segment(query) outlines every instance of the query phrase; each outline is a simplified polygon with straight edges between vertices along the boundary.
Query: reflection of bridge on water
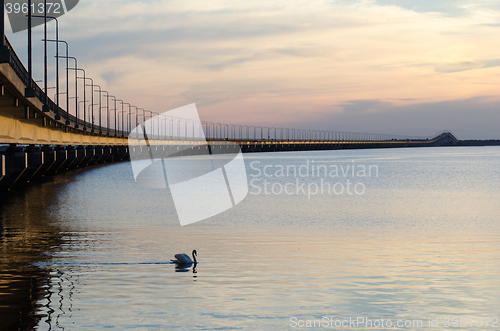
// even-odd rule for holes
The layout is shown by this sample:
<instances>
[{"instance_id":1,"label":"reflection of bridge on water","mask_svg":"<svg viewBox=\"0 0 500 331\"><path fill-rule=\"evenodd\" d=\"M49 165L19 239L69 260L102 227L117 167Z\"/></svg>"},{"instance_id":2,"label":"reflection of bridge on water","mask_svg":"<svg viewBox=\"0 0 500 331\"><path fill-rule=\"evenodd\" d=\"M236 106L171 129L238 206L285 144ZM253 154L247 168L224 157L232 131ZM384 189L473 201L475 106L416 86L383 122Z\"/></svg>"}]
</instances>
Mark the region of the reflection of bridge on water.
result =
<instances>
[{"instance_id":1,"label":"reflection of bridge on water","mask_svg":"<svg viewBox=\"0 0 500 331\"><path fill-rule=\"evenodd\" d=\"M137 146L146 152L153 148L161 153L170 154L181 146L181 155L196 154L202 139L207 141L211 151L224 152L230 142L238 144L243 152L264 152L372 148L413 147L451 145L458 141L451 133L445 132L431 139L426 138L384 134L345 132L228 124L202 121L197 122L163 115L131 105L101 89L91 78L75 75L73 83L69 84L69 75L66 75L66 91L59 94L66 94L66 110L59 106L59 95L55 103L35 82L18 57L8 40L4 37L4 45L0 47L0 144L9 144L8 148L0 151L0 187L10 187L17 182L28 182L34 178L75 168L102 163L129 159L128 135L133 126L143 126L149 133L147 145ZM84 70L76 67L77 62L75 57L75 68L66 67L67 74L72 68L76 73ZM71 104L70 99L75 99L73 112ZM77 108L83 102L83 113ZM90 97L85 94L91 88ZM121 112L117 106L117 102L121 104ZM92 100L87 108L88 98ZM66 61L73 57L66 56ZM93 84L86 84L89 79ZM70 85L75 85L72 91Z\"/></svg>"}]
</instances>

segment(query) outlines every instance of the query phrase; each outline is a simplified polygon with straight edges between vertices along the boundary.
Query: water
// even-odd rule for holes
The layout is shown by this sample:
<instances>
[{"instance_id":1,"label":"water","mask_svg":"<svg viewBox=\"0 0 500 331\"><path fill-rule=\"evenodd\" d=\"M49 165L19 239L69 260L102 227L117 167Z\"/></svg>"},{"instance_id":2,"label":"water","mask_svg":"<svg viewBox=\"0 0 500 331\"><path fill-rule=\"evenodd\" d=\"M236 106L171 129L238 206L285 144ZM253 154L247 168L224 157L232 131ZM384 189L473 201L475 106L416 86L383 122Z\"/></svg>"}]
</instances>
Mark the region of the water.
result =
<instances>
[{"instance_id":1,"label":"water","mask_svg":"<svg viewBox=\"0 0 500 331\"><path fill-rule=\"evenodd\" d=\"M248 197L233 209L203 222L180 227L169 191L142 188L134 184L129 163L113 164L59 178L40 199L45 202L26 207L38 218L46 220L46 233L52 233L51 245L39 249L45 253L28 259L28 266L41 275L43 295L35 300L38 330L101 330L108 329L127 330L265 330L288 329L317 320L334 324L351 319L372 319L372 325L358 324L357 329L423 329L437 319L435 330L451 329L453 322L468 328L484 323L490 317L488 328L499 327L500 285L500 149L496 147L481 148L436 148L330 151L290 153L246 154L245 159L251 188ZM168 262L176 252L190 253L195 248L198 252L199 265L181 270ZM377 324L381 320L421 321L422 325L400 328ZM276 173L280 168L293 165L304 170L301 175ZM329 172L339 169L339 177L330 177L316 167L313 177L313 166L326 165ZM12 209L28 201L20 199L4 211L4 219L13 218ZM23 199L41 195L38 188ZM371 167L371 175L357 172ZM289 193L279 192L288 185ZM270 177L260 174L265 168ZM348 179L352 185L348 194Z\"/></svg>"}]
</instances>

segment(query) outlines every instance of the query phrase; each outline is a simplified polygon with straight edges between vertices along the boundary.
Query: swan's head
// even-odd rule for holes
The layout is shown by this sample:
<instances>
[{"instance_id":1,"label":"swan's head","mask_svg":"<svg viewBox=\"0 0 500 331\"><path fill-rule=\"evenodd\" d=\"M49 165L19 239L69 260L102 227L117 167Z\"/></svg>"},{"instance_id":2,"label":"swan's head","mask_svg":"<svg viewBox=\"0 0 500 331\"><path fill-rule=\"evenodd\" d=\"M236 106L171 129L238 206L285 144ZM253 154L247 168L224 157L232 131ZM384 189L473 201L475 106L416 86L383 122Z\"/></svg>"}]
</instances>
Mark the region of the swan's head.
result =
<instances>
[{"instance_id":1,"label":"swan's head","mask_svg":"<svg viewBox=\"0 0 500 331\"><path fill-rule=\"evenodd\" d=\"M192 253L193 256L197 256L197 251L195 250L193 250Z\"/></svg>"}]
</instances>

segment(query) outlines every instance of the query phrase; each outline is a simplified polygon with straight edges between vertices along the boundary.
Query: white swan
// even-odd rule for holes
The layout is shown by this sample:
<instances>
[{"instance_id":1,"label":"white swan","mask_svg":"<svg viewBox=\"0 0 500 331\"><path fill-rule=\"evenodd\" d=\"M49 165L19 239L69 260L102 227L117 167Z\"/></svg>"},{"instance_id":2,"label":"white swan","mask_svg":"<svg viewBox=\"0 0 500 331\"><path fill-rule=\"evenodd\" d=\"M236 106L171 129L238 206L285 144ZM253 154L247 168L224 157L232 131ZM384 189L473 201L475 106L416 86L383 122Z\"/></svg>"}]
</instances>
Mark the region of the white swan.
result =
<instances>
[{"instance_id":1,"label":"white swan","mask_svg":"<svg viewBox=\"0 0 500 331\"><path fill-rule=\"evenodd\" d=\"M171 258L171 262L178 264L188 264L197 263L196 257L197 255L197 251L195 250L192 251L193 260L191 260L191 259L187 254L183 253L178 254L174 255L175 259L176 260L172 260Z\"/></svg>"}]
</instances>

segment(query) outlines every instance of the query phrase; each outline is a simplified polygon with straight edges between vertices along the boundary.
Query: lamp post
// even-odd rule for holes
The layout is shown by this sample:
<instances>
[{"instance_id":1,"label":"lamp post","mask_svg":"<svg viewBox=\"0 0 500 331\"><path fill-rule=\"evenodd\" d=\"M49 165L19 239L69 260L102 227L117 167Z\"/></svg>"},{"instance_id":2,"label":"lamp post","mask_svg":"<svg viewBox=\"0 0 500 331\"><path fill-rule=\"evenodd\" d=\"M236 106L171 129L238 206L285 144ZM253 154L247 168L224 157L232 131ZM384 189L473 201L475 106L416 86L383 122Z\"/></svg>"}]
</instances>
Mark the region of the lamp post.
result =
<instances>
[{"instance_id":1,"label":"lamp post","mask_svg":"<svg viewBox=\"0 0 500 331\"><path fill-rule=\"evenodd\" d=\"M27 33L28 31L28 85L25 89L25 97L35 97L35 92L32 85L32 23L31 0L28 0L28 26ZM1 2L3 9L4 2L3 0ZM4 20L3 16L2 15L2 20ZM2 23L2 27L3 29L3 25ZM3 33L2 36L3 38Z\"/></svg>"},{"instance_id":2,"label":"lamp post","mask_svg":"<svg viewBox=\"0 0 500 331\"><path fill-rule=\"evenodd\" d=\"M127 104L129 107L129 109L127 121L127 127L129 134L131 130L131 107L132 107L130 103L124 103Z\"/></svg>"},{"instance_id":3,"label":"lamp post","mask_svg":"<svg viewBox=\"0 0 500 331\"><path fill-rule=\"evenodd\" d=\"M151 117L154 114L158 115L157 116L153 117L152 117L153 133L153 138L154 136L154 120L156 117L157 127L157 135L159 138L159 132L160 128L159 123L159 117L158 119L159 113L157 112L151 112Z\"/></svg>"},{"instance_id":4,"label":"lamp post","mask_svg":"<svg viewBox=\"0 0 500 331\"><path fill-rule=\"evenodd\" d=\"M62 40L49 40L51 39L47 40L51 42L64 43L66 46L66 56L64 57L60 57L59 55L55 56L59 59L60 58L65 58L66 60L66 86L67 104L66 103L67 110L67 116L66 125L70 125L69 116L69 67L68 60L69 62L68 51L68 44L66 41ZM58 97L57 100L59 100Z\"/></svg>"},{"instance_id":5,"label":"lamp post","mask_svg":"<svg viewBox=\"0 0 500 331\"><path fill-rule=\"evenodd\" d=\"M241 138L244 139L243 128L247 127L246 128L246 136L245 138L249 140L250 139L249 134L249 127L248 125L244 125L243 127L242 125L242 129Z\"/></svg>"},{"instance_id":6,"label":"lamp post","mask_svg":"<svg viewBox=\"0 0 500 331\"><path fill-rule=\"evenodd\" d=\"M147 111L149 112L149 111L142 108L138 108L143 111L143 130L146 134L148 131L147 131L145 126L146 118L145 112Z\"/></svg>"},{"instance_id":7,"label":"lamp post","mask_svg":"<svg viewBox=\"0 0 500 331\"><path fill-rule=\"evenodd\" d=\"M123 100L118 99L117 101L121 102L122 104L122 109L121 113L124 111L123 108L124 107ZM123 114L122 116L122 132L123 130L123 125L124 121ZM119 121L118 119L118 123L119 125ZM116 131L115 134L116 136ZM123 137L123 132L122 135Z\"/></svg>"},{"instance_id":8,"label":"lamp post","mask_svg":"<svg viewBox=\"0 0 500 331\"><path fill-rule=\"evenodd\" d=\"M153 113L152 111L148 111L150 114L151 131L151 139L154 139L155 135L153 134L155 134L154 119Z\"/></svg>"},{"instance_id":9,"label":"lamp post","mask_svg":"<svg viewBox=\"0 0 500 331\"><path fill-rule=\"evenodd\" d=\"M94 105L97 106L98 104L93 104L92 102L92 104L88 106L89 110L90 113L91 111L91 118L90 120L92 124L91 128L91 132L94 132L94 128L93 128L94 126L95 118L93 114L93 107Z\"/></svg>"},{"instance_id":10,"label":"lamp post","mask_svg":"<svg viewBox=\"0 0 500 331\"><path fill-rule=\"evenodd\" d=\"M114 98L114 105L115 115L115 119L114 136L118 135L117 134L116 131L117 117L117 113L116 102L117 100L115 96L110 95L108 96Z\"/></svg>"},{"instance_id":11,"label":"lamp post","mask_svg":"<svg viewBox=\"0 0 500 331\"><path fill-rule=\"evenodd\" d=\"M145 132L147 132L149 135L149 130L146 129L146 112L151 112L148 110L144 110L146 109L141 108L143 112L143 125Z\"/></svg>"},{"instance_id":12,"label":"lamp post","mask_svg":"<svg viewBox=\"0 0 500 331\"><path fill-rule=\"evenodd\" d=\"M75 128L76 128L80 127L78 125L78 93L77 74L77 70L78 68L77 61L76 57L70 57L66 56L66 58L71 59L73 59L75 62L75 68L68 68L68 70L75 70L75 113L76 119Z\"/></svg>"},{"instance_id":13,"label":"lamp post","mask_svg":"<svg viewBox=\"0 0 500 331\"><path fill-rule=\"evenodd\" d=\"M274 133L273 140L276 140L276 127L270 127L272 128L268 128L268 135L269 139L271 139L270 136L270 132L273 128L274 129Z\"/></svg>"},{"instance_id":14,"label":"lamp post","mask_svg":"<svg viewBox=\"0 0 500 331\"><path fill-rule=\"evenodd\" d=\"M133 106L136 108L135 114L136 112L136 127L138 127L139 123L138 118L138 114L139 108L137 106Z\"/></svg>"},{"instance_id":15,"label":"lamp post","mask_svg":"<svg viewBox=\"0 0 500 331\"><path fill-rule=\"evenodd\" d=\"M84 80L84 102L86 102L86 91L85 84L86 86L85 80L86 82L86 76L85 71L84 69L76 68L70 68L71 70L75 70L75 72L79 71L83 71L84 75L84 77L79 77L76 75L75 74L75 79L77 79L79 78ZM83 117L84 123L83 130L86 130L86 104L84 107L84 113Z\"/></svg>"},{"instance_id":16,"label":"lamp post","mask_svg":"<svg viewBox=\"0 0 500 331\"><path fill-rule=\"evenodd\" d=\"M118 113L119 115L122 114L122 122L120 127L120 124L118 120L118 125L120 131L121 129L121 136L124 137L125 121L124 123L125 119L123 114L127 112L126 110L122 110L124 111L119 111Z\"/></svg>"},{"instance_id":17,"label":"lamp post","mask_svg":"<svg viewBox=\"0 0 500 331\"><path fill-rule=\"evenodd\" d=\"M102 134L102 125L101 121L102 117L101 96L101 91L102 93L101 86L99 85L93 85L99 87L99 105L98 103L99 109L99 134ZM97 91L96 89L95 91Z\"/></svg>"},{"instance_id":18,"label":"lamp post","mask_svg":"<svg viewBox=\"0 0 500 331\"><path fill-rule=\"evenodd\" d=\"M143 123L142 121L144 127L145 117L145 109L141 108L139 108L137 109L142 110L143 114Z\"/></svg>"},{"instance_id":19,"label":"lamp post","mask_svg":"<svg viewBox=\"0 0 500 331\"><path fill-rule=\"evenodd\" d=\"M84 97L84 107L83 122L84 120L83 126L83 130L85 130L87 129L86 124L86 102L89 100L86 100L86 87L85 89L86 81L86 74L84 69L79 69L79 68L75 70L78 71L83 71L84 75L83 77L84 83L84 87L83 91ZM82 79L82 77L77 77L77 79Z\"/></svg>"},{"instance_id":20,"label":"lamp post","mask_svg":"<svg viewBox=\"0 0 500 331\"><path fill-rule=\"evenodd\" d=\"M108 136L110 135L109 116L109 92L104 90L101 91L105 93L106 93L106 98L107 96L106 103L107 114L106 127L107 127L106 131Z\"/></svg>"},{"instance_id":21,"label":"lamp post","mask_svg":"<svg viewBox=\"0 0 500 331\"><path fill-rule=\"evenodd\" d=\"M215 138L219 138L219 140L222 136L221 129L221 124L216 122L214 123L215 133ZM217 127L219 127L219 135L217 135Z\"/></svg>"},{"instance_id":22,"label":"lamp post","mask_svg":"<svg viewBox=\"0 0 500 331\"><path fill-rule=\"evenodd\" d=\"M143 112L143 125L144 123L144 109L142 108L135 107L136 109L136 129L138 129L139 123L139 110L142 110ZM143 132L144 130L144 124L142 130Z\"/></svg>"},{"instance_id":23,"label":"lamp post","mask_svg":"<svg viewBox=\"0 0 500 331\"><path fill-rule=\"evenodd\" d=\"M84 108L86 104L87 101L88 103L88 100L82 100L84 101L79 101L78 104L78 110L81 103L84 103Z\"/></svg>"},{"instance_id":24,"label":"lamp post","mask_svg":"<svg viewBox=\"0 0 500 331\"><path fill-rule=\"evenodd\" d=\"M91 85L86 85L85 81L84 80L85 86L90 86L92 87L91 104L91 115L92 117L91 132L94 132L94 99L93 101L94 93L94 86L93 79L91 78L83 78L86 80L91 80Z\"/></svg>"},{"instance_id":25,"label":"lamp post","mask_svg":"<svg viewBox=\"0 0 500 331\"><path fill-rule=\"evenodd\" d=\"M211 139L214 138L214 123L212 122L207 122L207 132L205 133L207 138Z\"/></svg>"},{"instance_id":26,"label":"lamp post","mask_svg":"<svg viewBox=\"0 0 500 331\"><path fill-rule=\"evenodd\" d=\"M45 100L48 99L47 92L47 40L48 42L47 35L47 18L55 19L56 25L56 82L56 92L57 96L56 101L56 106L55 119L58 120L60 119L59 110L59 53L58 30L58 21L56 17L51 16L47 16L46 6L44 8L44 16L34 15L30 16L39 18L44 17L44 37L43 42L44 40L45 54ZM29 8L30 13L32 8ZM45 104L47 105L47 100L46 100ZM48 111L48 107L47 109L44 111ZM45 6L46 4L46 0L45 1Z\"/></svg>"},{"instance_id":27,"label":"lamp post","mask_svg":"<svg viewBox=\"0 0 500 331\"><path fill-rule=\"evenodd\" d=\"M47 2L48 1L44 0L44 15L39 17L44 17L44 87L45 91L44 98L44 104L42 107L42 112L49 112L47 89L48 91L47 80L47 25ZM28 17L29 35L31 34L31 17L35 16L31 14L31 0L30 5ZM31 56L31 48L29 44L29 55L29 59ZM30 39L31 42L31 38Z\"/></svg>"},{"instance_id":28,"label":"lamp post","mask_svg":"<svg viewBox=\"0 0 500 331\"><path fill-rule=\"evenodd\" d=\"M44 82L45 92L44 105L42 106L42 110L43 112L47 112L49 111L48 102L47 92L48 88L47 75L48 77L47 68L47 9L46 11L47 6L47 2L48 1L44 0L44 40L45 38L44 45ZM28 9L31 11L31 8Z\"/></svg>"},{"instance_id":29,"label":"lamp post","mask_svg":"<svg viewBox=\"0 0 500 331\"><path fill-rule=\"evenodd\" d=\"M128 104L129 106L129 110L123 110L118 113L121 113L122 115L122 125L121 127L122 137L125 137L125 133L127 131L130 135L131 115L131 105L127 103L122 103L124 104ZM127 117L126 124L125 123L125 119L124 114L127 113Z\"/></svg>"}]
</instances>

